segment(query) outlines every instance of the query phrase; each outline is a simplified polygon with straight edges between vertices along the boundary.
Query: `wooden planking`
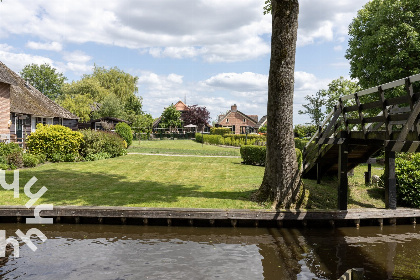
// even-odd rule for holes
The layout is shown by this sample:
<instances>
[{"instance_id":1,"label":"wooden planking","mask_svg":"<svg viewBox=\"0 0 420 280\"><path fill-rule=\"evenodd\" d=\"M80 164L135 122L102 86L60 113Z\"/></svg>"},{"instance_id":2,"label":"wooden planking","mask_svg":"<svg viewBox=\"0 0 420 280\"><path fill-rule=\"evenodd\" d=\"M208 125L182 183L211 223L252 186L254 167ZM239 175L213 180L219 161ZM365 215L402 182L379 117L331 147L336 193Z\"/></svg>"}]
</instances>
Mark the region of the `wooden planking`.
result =
<instances>
[{"instance_id":1,"label":"wooden planking","mask_svg":"<svg viewBox=\"0 0 420 280\"><path fill-rule=\"evenodd\" d=\"M187 219L210 220L263 220L332 220L370 219L379 218L411 218L420 217L420 209L398 208L396 210L378 209L352 209L344 211L334 210L315 210L309 211L289 210L285 211L267 210L236 210L181 208L158 208L95 206L57 206L52 210L45 210L41 211L41 217L78 217L101 218L129 218L152 219ZM33 217L34 209L30 208L11 206L0 206L0 217Z\"/></svg>"}]
</instances>

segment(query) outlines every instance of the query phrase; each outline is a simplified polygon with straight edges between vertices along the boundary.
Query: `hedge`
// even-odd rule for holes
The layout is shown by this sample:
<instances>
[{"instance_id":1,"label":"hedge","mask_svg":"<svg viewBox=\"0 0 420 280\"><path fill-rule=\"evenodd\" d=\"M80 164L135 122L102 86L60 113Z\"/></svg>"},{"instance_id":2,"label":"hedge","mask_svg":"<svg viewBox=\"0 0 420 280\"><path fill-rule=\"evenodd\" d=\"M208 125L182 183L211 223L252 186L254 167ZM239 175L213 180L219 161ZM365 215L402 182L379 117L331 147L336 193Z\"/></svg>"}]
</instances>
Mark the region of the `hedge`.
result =
<instances>
[{"instance_id":1,"label":"hedge","mask_svg":"<svg viewBox=\"0 0 420 280\"><path fill-rule=\"evenodd\" d=\"M253 145L259 143L265 144L266 140L266 136L252 134L247 136L243 134L239 134L217 135L211 135L207 134L201 135L203 134L196 133L195 138L197 142L209 144L217 145L238 146L238 147L246 144L249 145Z\"/></svg>"},{"instance_id":2,"label":"hedge","mask_svg":"<svg viewBox=\"0 0 420 280\"><path fill-rule=\"evenodd\" d=\"M222 135L222 136L227 134L231 134L232 132L230 128L218 128L214 127L210 129L210 134L215 135Z\"/></svg>"},{"instance_id":3,"label":"hedge","mask_svg":"<svg viewBox=\"0 0 420 280\"><path fill-rule=\"evenodd\" d=\"M242 159L245 164L254 165L265 165L266 157L266 147L264 146L245 145L241 147L240 151ZM302 153L299 149L295 149L296 152L299 169L301 169L302 161Z\"/></svg>"},{"instance_id":4,"label":"hedge","mask_svg":"<svg viewBox=\"0 0 420 280\"><path fill-rule=\"evenodd\" d=\"M412 154L407 153L403 153L398 156L395 161L395 169L397 184L397 197L398 203L402 206L404 206L420 208L420 153Z\"/></svg>"}]
</instances>

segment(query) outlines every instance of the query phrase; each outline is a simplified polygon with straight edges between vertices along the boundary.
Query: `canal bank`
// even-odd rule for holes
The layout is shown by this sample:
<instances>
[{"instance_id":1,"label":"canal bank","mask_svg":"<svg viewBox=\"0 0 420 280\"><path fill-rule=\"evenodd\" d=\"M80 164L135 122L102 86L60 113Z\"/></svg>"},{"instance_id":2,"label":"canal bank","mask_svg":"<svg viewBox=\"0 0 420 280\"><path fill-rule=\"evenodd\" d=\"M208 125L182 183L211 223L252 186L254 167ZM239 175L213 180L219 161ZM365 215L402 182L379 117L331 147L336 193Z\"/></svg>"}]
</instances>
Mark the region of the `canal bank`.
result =
<instances>
[{"instance_id":1,"label":"canal bank","mask_svg":"<svg viewBox=\"0 0 420 280\"><path fill-rule=\"evenodd\" d=\"M310 211L290 210L283 211L267 210L235 210L180 208L153 208L131 207L99 206L57 206L50 210L42 210L39 215L43 218L53 218L54 223L109 224L155 225L176 226L202 226L206 227L217 226L250 227L324 227L375 226L413 224L420 218L420 209L399 208L395 210L383 209L369 209L365 208L342 211L338 210L314 210ZM21 206L0 206L0 223L16 222L25 223L27 218L34 217L34 208L28 208Z\"/></svg>"}]
</instances>

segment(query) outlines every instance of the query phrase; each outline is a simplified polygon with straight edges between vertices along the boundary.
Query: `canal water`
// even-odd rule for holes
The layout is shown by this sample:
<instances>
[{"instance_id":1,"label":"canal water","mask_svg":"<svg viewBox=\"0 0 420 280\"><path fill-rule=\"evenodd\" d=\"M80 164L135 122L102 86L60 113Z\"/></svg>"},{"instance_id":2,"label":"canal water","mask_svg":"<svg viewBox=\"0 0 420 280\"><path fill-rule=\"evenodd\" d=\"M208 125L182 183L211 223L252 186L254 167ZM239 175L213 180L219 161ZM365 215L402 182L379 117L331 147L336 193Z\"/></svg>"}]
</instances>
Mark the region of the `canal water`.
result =
<instances>
[{"instance_id":1,"label":"canal water","mask_svg":"<svg viewBox=\"0 0 420 280\"><path fill-rule=\"evenodd\" d=\"M55 224L37 227L49 238L44 242L36 238L31 239L38 249L34 252L21 241L20 258L14 258L12 254L0 260L0 279L7 279L143 279L311 279L337 279L349 268L364 267L366 279L420 279L420 227L410 226L395 226L327 229L309 229L223 228L185 227L167 227L104 225L83 225ZM7 236L13 236L17 228L25 232L32 226L20 224L0 224L0 228L7 231Z\"/></svg>"}]
</instances>

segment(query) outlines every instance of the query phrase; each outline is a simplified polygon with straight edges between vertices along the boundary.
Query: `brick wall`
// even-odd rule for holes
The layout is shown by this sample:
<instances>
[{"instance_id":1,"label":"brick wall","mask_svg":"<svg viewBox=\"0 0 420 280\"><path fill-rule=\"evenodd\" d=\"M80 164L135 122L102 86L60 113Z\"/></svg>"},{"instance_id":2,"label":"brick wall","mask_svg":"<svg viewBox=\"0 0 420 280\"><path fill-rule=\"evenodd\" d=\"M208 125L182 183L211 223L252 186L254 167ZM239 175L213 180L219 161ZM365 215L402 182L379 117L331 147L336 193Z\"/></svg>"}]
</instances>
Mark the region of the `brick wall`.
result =
<instances>
[{"instance_id":1,"label":"brick wall","mask_svg":"<svg viewBox=\"0 0 420 280\"><path fill-rule=\"evenodd\" d=\"M8 127L8 123L10 119L10 85L8 84L0 83L0 134L5 134L9 135L10 134L10 130Z\"/></svg>"},{"instance_id":2,"label":"brick wall","mask_svg":"<svg viewBox=\"0 0 420 280\"><path fill-rule=\"evenodd\" d=\"M249 126L253 127L257 124L256 123L251 121L247 118L246 118L241 114L237 112L232 112L220 123L218 123L224 127L230 126L228 127L235 127L235 129L234 133L237 134L244 133L244 131L240 131L242 126L242 130L245 128L243 127Z\"/></svg>"}]
</instances>

